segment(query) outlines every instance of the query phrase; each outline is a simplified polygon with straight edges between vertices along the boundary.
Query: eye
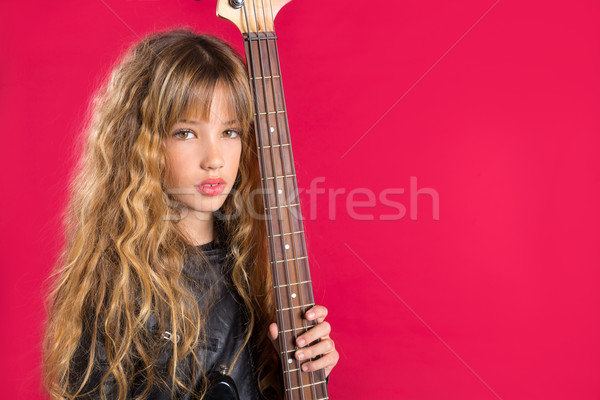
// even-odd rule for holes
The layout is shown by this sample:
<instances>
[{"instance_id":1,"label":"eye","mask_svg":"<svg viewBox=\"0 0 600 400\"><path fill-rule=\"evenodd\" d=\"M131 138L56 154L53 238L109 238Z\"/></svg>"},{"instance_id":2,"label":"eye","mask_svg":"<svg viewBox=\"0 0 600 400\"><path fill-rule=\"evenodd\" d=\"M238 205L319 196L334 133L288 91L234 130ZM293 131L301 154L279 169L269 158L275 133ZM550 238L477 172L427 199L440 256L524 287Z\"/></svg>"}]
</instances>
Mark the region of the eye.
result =
<instances>
[{"instance_id":1,"label":"eye","mask_svg":"<svg viewBox=\"0 0 600 400\"><path fill-rule=\"evenodd\" d=\"M224 136L230 138L236 138L240 136L240 132L234 129L227 129L229 130L225 130L223 133Z\"/></svg>"},{"instance_id":2,"label":"eye","mask_svg":"<svg viewBox=\"0 0 600 400\"><path fill-rule=\"evenodd\" d=\"M192 139L192 138L196 137L195 133L192 131L188 129L179 129L172 135L175 137L184 140Z\"/></svg>"}]
</instances>

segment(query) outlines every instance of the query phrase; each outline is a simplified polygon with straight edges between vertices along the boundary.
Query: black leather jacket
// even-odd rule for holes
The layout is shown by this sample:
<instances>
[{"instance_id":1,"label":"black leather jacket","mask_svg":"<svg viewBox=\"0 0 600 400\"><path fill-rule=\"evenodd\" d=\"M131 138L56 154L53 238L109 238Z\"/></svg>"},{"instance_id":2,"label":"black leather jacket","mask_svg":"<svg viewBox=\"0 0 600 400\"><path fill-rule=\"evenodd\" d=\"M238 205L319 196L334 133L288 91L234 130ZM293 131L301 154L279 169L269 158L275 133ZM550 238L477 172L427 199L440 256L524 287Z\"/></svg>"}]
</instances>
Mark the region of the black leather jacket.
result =
<instances>
[{"instance_id":1,"label":"black leather jacket","mask_svg":"<svg viewBox=\"0 0 600 400\"><path fill-rule=\"evenodd\" d=\"M226 247L214 241L200 247L213 266L212 272L200 267L201 261L196 257L191 257L185 261L183 272L194 283L192 287L201 307L206 306L207 296L205 296L207 287L214 289L215 296L210 299L212 302L206 324L207 342L203 349L196 351L207 375L218 374L221 364L230 367L236 354L243 342L245 335L244 325L245 321L244 307L236 292L228 282L228 266L226 262ZM243 350L229 374L235 382L241 400L261 400L257 387L257 380L255 374L255 358L256 350L251 342ZM94 371L85 391L92 390L85 398L92 399L99 398L97 389L101 376L106 370L106 356L103 345L99 340L98 349L97 370ZM167 387L154 389L149 400L171 400L171 392ZM133 384L127 398L133 398L143 390L143 374ZM164 346L165 351L159 356L158 364L165 367L165 376L169 376L166 372L170 346ZM104 386L109 398L116 398L116 384L109 380ZM190 400L193 396L182 392L175 397L179 400ZM193 378L196 386L201 383L202 376L199 371ZM160 336L166 341L171 340L169 331L164 331ZM157 324L150 322L150 330L155 330ZM84 366L87 361L83 353L81 361Z\"/></svg>"}]
</instances>

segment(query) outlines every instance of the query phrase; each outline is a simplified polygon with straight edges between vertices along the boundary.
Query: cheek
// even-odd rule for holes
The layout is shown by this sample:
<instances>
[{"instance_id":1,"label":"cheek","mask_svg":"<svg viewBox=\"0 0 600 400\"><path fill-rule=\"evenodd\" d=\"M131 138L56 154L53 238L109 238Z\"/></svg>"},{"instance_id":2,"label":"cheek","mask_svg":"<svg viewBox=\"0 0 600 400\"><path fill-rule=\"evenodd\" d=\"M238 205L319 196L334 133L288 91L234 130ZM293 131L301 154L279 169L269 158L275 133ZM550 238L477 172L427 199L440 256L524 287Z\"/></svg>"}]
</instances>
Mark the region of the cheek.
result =
<instances>
[{"instance_id":1,"label":"cheek","mask_svg":"<svg viewBox=\"0 0 600 400\"><path fill-rule=\"evenodd\" d=\"M229 165L231 166L232 170L235 170L236 174L239 167L240 162L241 158L241 143L233 149L230 153L228 157Z\"/></svg>"},{"instance_id":2,"label":"cheek","mask_svg":"<svg viewBox=\"0 0 600 400\"><path fill-rule=\"evenodd\" d=\"M236 155L235 162L236 168L239 168L239 166L241 159L241 147L240 149L237 153Z\"/></svg>"},{"instance_id":3,"label":"cheek","mask_svg":"<svg viewBox=\"0 0 600 400\"><path fill-rule=\"evenodd\" d=\"M170 169L166 176L165 183L167 188L172 188L176 186L177 186L177 181L176 177L173 176L173 169Z\"/></svg>"},{"instance_id":4,"label":"cheek","mask_svg":"<svg viewBox=\"0 0 600 400\"><path fill-rule=\"evenodd\" d=\"M182 180L181 171L186 171L182 167L181 162L182 158L171 152L167 152L166 157L165 155L166 169L167 171L165 183L166 183L167 187L176 187Z\"/></svg>"}]
</instances>

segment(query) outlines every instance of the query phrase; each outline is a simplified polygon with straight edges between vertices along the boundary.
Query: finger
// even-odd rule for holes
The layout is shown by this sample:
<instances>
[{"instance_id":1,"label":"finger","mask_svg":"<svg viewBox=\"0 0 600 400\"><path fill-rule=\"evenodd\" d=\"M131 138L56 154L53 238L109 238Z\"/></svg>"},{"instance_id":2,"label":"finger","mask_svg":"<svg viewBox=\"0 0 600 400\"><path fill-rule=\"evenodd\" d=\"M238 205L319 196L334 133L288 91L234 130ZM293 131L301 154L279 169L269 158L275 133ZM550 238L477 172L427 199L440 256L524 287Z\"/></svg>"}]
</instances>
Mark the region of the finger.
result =
<instances>
[{"instance_id":1,"label":"finger","mask_svg":"<svg viewBox=\"0 0 600 400\"><path fill-rule=\"evenodd\" d=\"M278 327L276 323L271 323L269 326L269 336L272 341L274 341L277 339L278 335Z\"/></svg>"},{"instance_id":2,"label":"finger","mask_svg":"<svg viewBox=\"0 0 600 400\"><path fill-rule=\"evenodd\" d=\"M308 344L313 342L318 339L323 338L327 338L331 332L331 325L326 321L324 321L314 326L306 332L301 335L296 339L296 343L298 347L302 347Z\"/></svg>"},{"instance_id":3,"label":"finger","mask_svg":"<svg viewBox=\"0 0 600 400\"><path fill-rule=\"evenodd\" d=\"M327 377L330 371L334 368L337 363L339 359L339 354L337 350L333 350L316 360L304 362L301 367L303 371L316 371L320 369L324 369Z\"/></svg>"},{"instance_id":4,"label":"finger","mask_svg":"<svg viewBox=\"0 0 600 400\"><path fill-rule=\"evenodd\" d=\"M306 319L311 320L317 320L317 322L322 322L326 317L328 313L328 311L326 307L318 305L316 305L307 310L305 314Z\"/></svg>"},{"instance_id":5,"label":"finger","mask_svg":"<svg viewBox=\"0 0 600 400\"><path fill-rule=\"evenodd\" d=\"M330 352L335 350L335 346L334 342L330 338L326 338L315 344L295 352L295 357L299 360L305 360L319 356Z\"/></svg>"}]
</instances>

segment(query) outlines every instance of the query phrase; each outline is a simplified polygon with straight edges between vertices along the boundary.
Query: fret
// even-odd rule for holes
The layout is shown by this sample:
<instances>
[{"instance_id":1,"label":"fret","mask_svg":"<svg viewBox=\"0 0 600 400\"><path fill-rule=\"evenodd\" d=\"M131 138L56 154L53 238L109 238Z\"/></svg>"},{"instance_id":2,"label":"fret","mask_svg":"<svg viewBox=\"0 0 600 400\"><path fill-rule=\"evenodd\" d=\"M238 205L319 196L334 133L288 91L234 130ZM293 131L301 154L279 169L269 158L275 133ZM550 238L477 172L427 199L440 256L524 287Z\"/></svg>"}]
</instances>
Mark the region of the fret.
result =
<instances>
[{"instance_id":1,"label":"fret","mask_svg":"<svg viewBox=\"0 0 600 400\"><path fill-rule=\"evenodd\" d=\"M271 177L263 178L260 179L262 180L270 180L274 179L283 178L295 177L297 175L293 174L289 174L291 175L283 175Z\"/></svg>"},{"instance_id":2,"label":"fret","mask_svg":"<svg viewBox=\"0 0 600 400\"><path fill-rule=\"evenodd\" d=\"M267 235L269 238L274 237L279 237L289 235L300 234L305 232L302 230L300 231L299 231L288 233L272 235Z\"/></svg>"},{"instance_id":3,"label":"fret","mask_svg":"<svg viewBox=\"0 0 600 400\"><path fill-rule=\"evenodd\" d=\"M310 303L308 304L303 304L299 306L288 307L286 308L276 309L276 312L283 311L285 311L297 309L301 309L305 307L311 307L315 305L314 303Z\"/></svg>"},{"instance_id":4,"label":"fret","mask_svg":"<svg viewBox=\"0 0 600 400\"><path fill-rule=\"evenodd\" d=\"M279 114L283 114L286 112L284 111L272 111L270 112L264 112L254 113L254 115L264 115Z\"/></svg>"},{"instance_id":5,"label":"fret","mask_svg":"<svg viewBox=\"0 0 600 400\"><path fill-rule=\"evenodd\" d=\"M281 147L290 146L290 144L289 143L285 143L283 144L270 145L264 146L257 146L258 149L268 149L276 147Z\"/></svg>"},{"instance_id":6,"label":"fret","mask_svg":"<svg viewBox=\"0 0 600 400\"><path fill-rule=\"evenodd\" d=\"M290 350L288 350L280 351L279 353L286 356L293 356L295 352L299 350L299 348L294 345L294 348ZM287 329L284 331L279 331L279 333L286 333L291 332L295 330L300 330L300 328L296 329ZM295 359L294 359L294 361L299 361Z\"/></svg>"},{"instance_id":7,"label":"fret","mask_svg":"<svg viewBox=\"0 0 600 400\"><path fill-rule=\"evenodd\" d=\"M320 382L308 383L301 386L291 388L287 388L286 391L296 390L299 389L303 389L304 387L311 386L315 386L319 384L323 384L327 382L325 381L318 381Z\"/></svg>"},{"instance_id":8,"label":"fret","mask_svg":"<svg viewBox=\"0 0 600 400\"><path fill-rule=\"evenodd\" d=\"M281 78L281 76L277 75L273 75L269 76L261 76L251 77L248 79L252 80L269 79L277 78Z\"/></svg>"},{"instance_id":9,"label":"fret","mask_svg":"<svg viewBox=\"0 0 600 400\"><path fill-rule=\"evenodd\" d=\"M279 331L280 334L284 334L292 332L297 333L301 331L302 333L306 332L309 328L312 328L312 324L308 326L301 326L294 328L290 329L280 330ZM295 350L290 350L280 352L283 354L291 352L294 352L298 349L293 349Z\"/></svg>"},{"instance_id":10,"label":"fret","mask_svg":"<svg viewBox=\"0 0 600 400\"><path fill-rule=\"evenodd\" d=\"M269 32L270 36L252 36L244 35L244 40L250 42L255 41L259 42L263 41L267 41L272 40L270 41L275 41L278 37L273 34L275 33Z\"/></svg>"},{"instance_id":11,"label":"fret","mask_svg":"<svg viewBox=\"0 0 600 400\"><path fill-rule=\"evenodd\" d=\"M309 258L306 256L302 256L304 257L289 258L285 260L278 260L274 262L275 261L271 261L271 264L278 263L283 263L298 260L305 259Z\"/></svg>"},{"instance_id":12,"label":"fret","mask_svg":"<svg viewBox=\"0 0 600 400\"><path fill-rule=\"evenodd\" d=\"M297 203L295 204L283 205L271 207L265 207L265 210L272 209L282 208L291 207L299 206L301 205Z\"/></svg>"},{"instance_id":13,"label":"fret","mask_svg":"<svg viewBox=\"0 0 600 400\"><path fill-rule=\"evenodd\" d=\"M310 284L311 282L311 280L304 280L306 281L302 281L288 284L276 285L273 286L274 289L286 287L289 287L293 285L306 284Z\"/></svg>"}]
</instances>

